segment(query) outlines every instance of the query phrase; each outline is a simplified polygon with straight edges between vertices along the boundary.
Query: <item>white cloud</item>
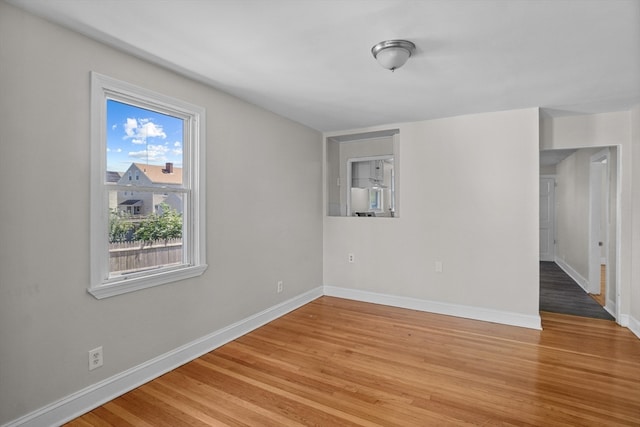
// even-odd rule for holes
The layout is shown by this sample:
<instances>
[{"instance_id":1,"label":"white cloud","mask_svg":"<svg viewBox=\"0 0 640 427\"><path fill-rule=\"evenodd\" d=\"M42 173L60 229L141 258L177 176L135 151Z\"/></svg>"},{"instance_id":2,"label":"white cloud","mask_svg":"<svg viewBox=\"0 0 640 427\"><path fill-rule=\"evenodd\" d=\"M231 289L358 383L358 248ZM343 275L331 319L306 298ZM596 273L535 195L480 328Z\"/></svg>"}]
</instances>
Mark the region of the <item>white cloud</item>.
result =
<instances>
[{"instance_id":1,"label":"white cloud","mask_svg":"<svg viewBox=\"0 0 640 427\"><path fill-rule=\"evenodd\" d=\"M146 143L147 138L159 138L166 139L166 134L163 129L162 125L158 125L147 119L143 119L127 118L124 128L125 135L122 139L131 139L131 142L135 144L142 144Z\"/></svg>"},{"instance_id":2,"label":"white cloud","mask_svg":"<svg viewBox=\"0 0 640 427\"><path fill-rule=\"evenodd\" d=\"M166 154L171 150L163 145L158 145L148 144L146 150L142 150L128 153L129 157L140 159L147 159L151 162L163 162L167 160Z\"/></svg>"},{"instance_id":3,"label":"white cloud","mask_svg":"<svg viewBox=\"0 0 640 427\"><path fill-rule=\"evenodd\" d=\"M180 141L176 141L174 144L174 147L181 147L181 145L182 145Z\"/></svg>"},{"instance_id":4,"label":"white cloud","mask_svg":"<svg viewBox=\"0 0 640 427\"><path fill-rule=\"evenodd\" d=\"M147 122L142 125L141 130L139 127L140 134L146 137L159 137L165 140L166 135L163 130L162 125L157 125L151 122Z\"/></svg>"},{"instance_id":5,"label":"white cloud","mask_svg":"<svg viewBox=\"0 0 640 427\"><path fill-rule=\"evenodd\" d=\"M136 132L135 132L138 126L137 120L134 118L127 118L127 122L124 125L124 130L127 137L134 137Z\"/></svg>"}]
</instances>

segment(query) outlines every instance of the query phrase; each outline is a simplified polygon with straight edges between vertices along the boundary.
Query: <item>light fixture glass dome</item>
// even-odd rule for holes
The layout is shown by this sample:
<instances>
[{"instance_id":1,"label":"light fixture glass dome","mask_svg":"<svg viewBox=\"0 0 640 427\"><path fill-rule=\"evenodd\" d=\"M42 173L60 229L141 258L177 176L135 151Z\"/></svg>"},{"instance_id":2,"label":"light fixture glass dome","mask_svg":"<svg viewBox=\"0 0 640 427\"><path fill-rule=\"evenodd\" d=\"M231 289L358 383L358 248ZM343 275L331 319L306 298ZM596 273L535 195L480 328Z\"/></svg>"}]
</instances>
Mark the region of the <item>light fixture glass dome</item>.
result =
<instances>
[{"instance_id":1,"label":"light fixture glass dome","mask_svg":"<svg viewBox=\"0 0 640 427\"><path fill-rule=\"evenodd\" d=\"M392 71L403 66L415 50L415 44L409 41L403 40L387 40L379 43L372 47L371 51L374 57L383 67Z\"/></svg>"}]
</instances>

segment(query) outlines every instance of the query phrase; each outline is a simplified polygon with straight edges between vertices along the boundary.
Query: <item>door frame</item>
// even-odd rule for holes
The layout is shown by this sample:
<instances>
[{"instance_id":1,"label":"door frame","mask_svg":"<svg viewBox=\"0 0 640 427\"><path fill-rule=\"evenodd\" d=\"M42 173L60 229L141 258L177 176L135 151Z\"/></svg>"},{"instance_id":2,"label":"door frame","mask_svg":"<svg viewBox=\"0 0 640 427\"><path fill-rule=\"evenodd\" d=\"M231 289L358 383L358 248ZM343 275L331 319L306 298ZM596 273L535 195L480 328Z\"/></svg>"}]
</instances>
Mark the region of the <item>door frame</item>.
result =
<instances>
[{"instance_id":1,"label":"door frame","mask_svg":"<svg viewBox=\"0 0 640 427\"><path fill-rule=\"evenodd\" d=\"M546 175L540 175L539 178L540 180L544 179L548 179L552 180L553 184L550 207L552 219L551 222L551 239L552 239L550 259L541 260L543 259L540 256L540 261L551 261L555 262L556 252L556 200L555 193L556 179L556 175L544 174Z\"/></svg>"},{"instance_id":2,"label":"door frame","mask_svg":"<svg viewBox=\"0 0 640 427\"><path fill-rule=\"evenodd\" d=\"M610 180L609 175L609 150L606 148L590 156L589 181L589 286L589 292L593 294L600 294L602 246L605 248L605 257L609 259L609 245L608 230L609 220L608 216L609 210L609 184ZM603 186L603 173L607 184ZM601 225L604 221L605 225L604 230L601 229ZM606 166L602 165L606 160ZM601 217L604 211L604 218ZM605 281L608 286L608 280Z\"/></svg>"}]
</instances>

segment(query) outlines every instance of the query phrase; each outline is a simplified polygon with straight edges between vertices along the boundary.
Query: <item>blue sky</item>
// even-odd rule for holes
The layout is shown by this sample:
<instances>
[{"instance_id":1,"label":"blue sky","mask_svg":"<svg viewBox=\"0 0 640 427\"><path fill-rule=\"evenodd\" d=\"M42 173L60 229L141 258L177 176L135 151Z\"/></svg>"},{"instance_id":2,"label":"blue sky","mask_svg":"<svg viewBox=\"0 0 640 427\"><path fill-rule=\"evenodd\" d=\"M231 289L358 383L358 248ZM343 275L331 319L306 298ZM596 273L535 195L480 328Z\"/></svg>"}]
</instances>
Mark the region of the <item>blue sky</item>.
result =
<instances>
[{"instance_id":1,"label":"blue sky","mask_svg":"<svg viewBox=\"0 0 640 427\"><path fill-rule=\"evenodd\" d=\"M182 167L183 131L183 121L177 118L112 100L107 100L107 170L123 172L134 162L155 165L163 165L167 162L173 162L176 167Z\"/></svg>"}]
</instances>

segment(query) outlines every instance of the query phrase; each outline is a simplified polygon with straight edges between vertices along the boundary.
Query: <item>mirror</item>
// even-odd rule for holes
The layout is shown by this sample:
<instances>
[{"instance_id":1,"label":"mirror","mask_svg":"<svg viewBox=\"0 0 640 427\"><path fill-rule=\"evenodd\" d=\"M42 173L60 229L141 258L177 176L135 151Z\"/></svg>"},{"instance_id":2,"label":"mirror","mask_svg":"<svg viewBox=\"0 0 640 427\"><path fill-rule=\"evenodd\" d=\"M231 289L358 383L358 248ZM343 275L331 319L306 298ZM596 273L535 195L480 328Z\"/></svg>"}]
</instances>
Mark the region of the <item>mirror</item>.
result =
<instances>
[{"instance_id":1,"label":"mirror","mask_svg":"<svg viewBox=\"0 0 640 427\"><path fill-rule=\"evenodd\" d=\"M327 138L327 212L329 216L372 217L385 217L390 218L399 216L397 187L398 179L397 149L398 139L398 129L348 135L335 136Z\"/></svg>"}]
</instances>

